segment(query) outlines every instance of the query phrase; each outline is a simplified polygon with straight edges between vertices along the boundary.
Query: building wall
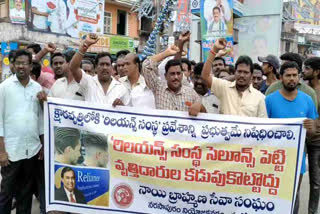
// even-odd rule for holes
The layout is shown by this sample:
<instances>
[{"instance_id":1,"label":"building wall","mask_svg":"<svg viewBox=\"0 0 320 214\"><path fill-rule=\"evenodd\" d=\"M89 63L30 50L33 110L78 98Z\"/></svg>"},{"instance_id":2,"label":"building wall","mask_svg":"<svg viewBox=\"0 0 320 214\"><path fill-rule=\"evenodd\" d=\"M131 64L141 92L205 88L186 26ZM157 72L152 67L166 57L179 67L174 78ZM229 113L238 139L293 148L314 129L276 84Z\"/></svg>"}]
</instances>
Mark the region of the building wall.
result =
<instances>
[{"instance_id":1,"label":"building wall","mask_svg":"<svg viewBox=\"0 0 320 214\"><path fill-rule=\"evenodd\" d=\"M127 36L134 38L138 38L139 36L138 31L139 25L139 21L136 13L132 13L130 10L132 9L130 8L129 8L117 5L106 2L105 6L105 10L106 12L110 12L112 15L112 34L117 34L117 12L118 10L122 10L127 12Z\"/></svg>"},{"instance_id":2,"label":"building wall","mask_svg":"<svg viewBox=\"0 0 320 214\"><path fill-rule=\"evenodd\" d=\"M7 0L5 3L1 3L0 6L0 18L8 17L8 7Z\"/></svg>"}]
</instances>

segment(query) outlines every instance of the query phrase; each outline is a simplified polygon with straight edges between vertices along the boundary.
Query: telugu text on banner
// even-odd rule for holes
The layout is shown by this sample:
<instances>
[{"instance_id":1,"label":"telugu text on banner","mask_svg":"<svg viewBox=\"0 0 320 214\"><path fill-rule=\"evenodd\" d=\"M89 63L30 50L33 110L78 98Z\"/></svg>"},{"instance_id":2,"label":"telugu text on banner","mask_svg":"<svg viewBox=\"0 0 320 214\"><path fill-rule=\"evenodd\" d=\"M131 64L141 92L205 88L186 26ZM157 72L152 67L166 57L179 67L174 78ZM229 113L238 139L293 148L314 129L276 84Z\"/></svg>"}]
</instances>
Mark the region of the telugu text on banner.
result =
<instances>
[{"instance_id":1,"label":"telugu text on banner","mask_svg":"<svg viewBox=\"0 0 320 214\"><path fill-rule=\"evenodd\" d=\"M95 213L195 213L226 214L277 213L288 214L292 211L300 170L305 138L305 130L302 125L302 119L262 119L208 114L190 118L186 112L147 110L125 107L109 108L103 105L74 101L49 98L45 106L45 146L46 182L46 195L47 211L57 210L66 212Z\"/></svg>"}]
</instances>

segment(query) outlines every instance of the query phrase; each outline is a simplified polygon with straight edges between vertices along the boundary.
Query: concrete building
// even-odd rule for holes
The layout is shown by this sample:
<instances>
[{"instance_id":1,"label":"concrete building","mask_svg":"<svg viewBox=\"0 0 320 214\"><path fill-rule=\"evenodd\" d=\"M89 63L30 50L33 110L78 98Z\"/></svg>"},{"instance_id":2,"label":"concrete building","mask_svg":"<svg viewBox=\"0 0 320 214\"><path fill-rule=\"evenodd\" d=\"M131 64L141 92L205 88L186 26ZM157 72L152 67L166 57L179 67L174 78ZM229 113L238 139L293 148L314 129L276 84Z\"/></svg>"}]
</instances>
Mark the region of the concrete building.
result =
<instances>
[{"instance_id":1,"label":"concrete building","mask_svg":"<svg viewBox=\"0 0 320 214\"><path fill-rule=\"evenodd\" d=\"M103 16L101 21L100 16L98 19L100 23L103 21L103 35L100 35L100 41L95 47L91 49L91 52L96 52L107 51L113 54L122 49L127 49L131 51L135 51L138 49L139 43L144 44L148 36L142 37L142 41L139 41L141 35L146 32L151 32L152 28L145 31L141 30L144 25L138 18L137 14L131 10L136 0L105 0L105 6ZM27 2L22 8L25 10L26 24L21 24L11 23L9 11L14 5L8 0L0 0L0 43L4 42L8 44L14 42L18 43L19 48L22 48L31 43L37 43L41 45L51 42L55 43L59 49L63 50L68 48L75 49L79 46L80 39L68 36L45 32L36 31L31 29L29 20L33 20L34 15L29 14L31 10L28 10L28 6ZM5 57L0 54L1 63L0 70L1 72L4 63ZM66 12L70 17L70 9L68 8ZM80 38L85 33L79 32Z\"/></svg>"},{"instance_id":2,"label":"concrete building","mask_svg":"<svg viewBox=\"0 0 320 214\"><path fill-rule=\"evenodd\" d=\"M283 20L282 24L281 45L281 53L290 52L295 52L300 54L306 57L312 55L320 56L320 40L319 36L320 32L320 25L318 24L316 25L312 19L298 20L303 18L298 16L297 15L297 11L304 12L303 8L296 4L296 2L292 0L284 0L283 9ZM311 7L310 11L314 10Z\"/></svg>"},{"instance_id":3,"label":"concrete building","mask_svg":"<svg viewBox=\"0 0 320 214\"><path fill-rule=\"evenodd\" d=\"M19 43L19 45L25 45L29 43L36 42L42 44L53 42L62 48L69 47L74 47L79 43L79 39L66 36L49 33L28 30L27 26L23 25L11 24L9 17L9 0L0 0L0 42L10 42L15 41ZM111 38L114 36L120 37L123 39L127 39L139 41L139 30L140 22L136 14L131 12L132 5L134 4L135 0L105 0L104 21L104 36L108 36Z\"/></svg>"}]
</instances>

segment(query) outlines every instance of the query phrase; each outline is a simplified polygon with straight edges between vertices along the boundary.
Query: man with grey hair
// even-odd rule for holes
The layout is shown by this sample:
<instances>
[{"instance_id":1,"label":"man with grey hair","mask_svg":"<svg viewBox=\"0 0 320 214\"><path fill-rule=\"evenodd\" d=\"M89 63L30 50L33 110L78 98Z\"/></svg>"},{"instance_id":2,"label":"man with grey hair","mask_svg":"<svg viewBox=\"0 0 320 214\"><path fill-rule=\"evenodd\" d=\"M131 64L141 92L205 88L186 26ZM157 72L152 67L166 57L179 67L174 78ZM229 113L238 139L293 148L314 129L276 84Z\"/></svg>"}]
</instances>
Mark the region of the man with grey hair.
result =
<instances>
[{"instance_id":1,"label":"man with grey hair","mask_svg":"<svg viewBox=\"0 0 320 214\"><path fill-rule=\"evenodd\" d=\"M55 137L55 161L61 163L73 165L76 165L81 154L80 153L80 146L81 148L80 139L80 132L78 129L65 127L55 127L54 135Z\"/></svg>"},{"instance_id":2,"label":"man with grey hair","mask_svg":"<svg viewBox=\"0 0 320 214\"><path fill-rule=\"evenodd\" d=\"M108 137L102 134L94 133L86 132L88 133L84 133L82 138L85 149L86 154L85 157L84 165L89 166L106 168L108 163Z\"/></svg>"}]
</instances>

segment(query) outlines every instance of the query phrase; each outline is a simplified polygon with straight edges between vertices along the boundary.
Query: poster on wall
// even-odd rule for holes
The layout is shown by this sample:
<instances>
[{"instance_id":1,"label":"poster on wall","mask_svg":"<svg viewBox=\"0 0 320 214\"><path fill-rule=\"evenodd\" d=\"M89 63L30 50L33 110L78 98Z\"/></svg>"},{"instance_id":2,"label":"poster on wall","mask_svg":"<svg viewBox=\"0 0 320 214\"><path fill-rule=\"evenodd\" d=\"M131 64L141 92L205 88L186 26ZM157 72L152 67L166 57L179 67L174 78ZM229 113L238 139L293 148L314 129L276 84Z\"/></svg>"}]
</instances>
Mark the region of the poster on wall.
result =
<instances>
[{"instance_id":1,"label":"poster on wall","mask_svg":"<svg viewBox=\"0 0 320 214\"><path fill-rule=\"evenodd\" d=\"M12 75L12 73L10 69L10 63L11 63L9 59L9 53L11 50L15 50L18 49L18 43L16 42L9 42L11 43L2 42L1 45L2 64L2 70L1 81L3 81Z\"/></svg>"},{"instance_id":2,"label":"poster on wall","mask_svg":"<svg viewBox=\"0 0 320 214\"><path fill-rule=\"evenodd\" d=\"M28 0L29 6L28 28L32 30L48 32L58 34L65 35L76 38L79 38L79 32L94 33L103 34L104 14L104 10L105 0Z\"/></svg>"},{"instance_id":3,"label":"poster on wall","mask_svg":"<svg viewBox=\"0 0 320 214\"><path fill-rule=\"evenodd\" d=\"M178 0L177 7L177 18L176 18L174 27L175 27L174 31L182 32L186 31L190 31L191 27L191 13L188 0Z\"/></svg>"},{"instance_id":4,"label":"poster on wall","mask_svg":"<svg viewBox=\"0 0 320 214\"><path fill-rule=\"evenodd\" d=\"M110 52L111 54L115 54L119 51L124 50L129 50L130 52L134 52L135 50L134 44L134 40L128 37L117 36L109 35L100 35L97 43L91 46L88 50L88 52ZM86 34L87 33L81 32L79 36L83 39Z\"/></svg>"},{"instance_id":5,"label":"poster on wall","mask_svg":"<svg viewBox=\"0 0 320 214\"><path fill-rule=\"evenodd\" d=\"M201 16L201 27L202 43L203 55L204 59L206 59L209 51L213 46L215 40L219 38L224 38L228 41L227 48L230 50L228 55L225 58L227 63L229 64L233 62L232 50L233 42L233 0L201 0L200 14Z\"/></svg>"},{"instance_id":6,"label":"poster on wall","mask_svg":"<svg viewBox=\"0 0 320 214\"><path fill-rule=\"evenodd\" d=\"M258 56L266 57L269 53L277 56L279 55L280 39L281 34L280 30L281 26L281 17L277 15L273 15L269 16L258 16L244 17L235 19L235 26L239 31L238 36L239 42L237 46L234 50L235 56L246 55L250 56L254 62L258 62Z\"/></svg>"},{"instance_id":7,"label":"poster on wall","mask_svg":"<svg viewBox=\"0 0 320 214\"><path fill-rule=\"evenodd\" d=\"M11 23L20 24L25 24L26 18L25 4L25 0L10 0L9 3L9 15L11 22Z\"/></svg>"}]
</instances>

